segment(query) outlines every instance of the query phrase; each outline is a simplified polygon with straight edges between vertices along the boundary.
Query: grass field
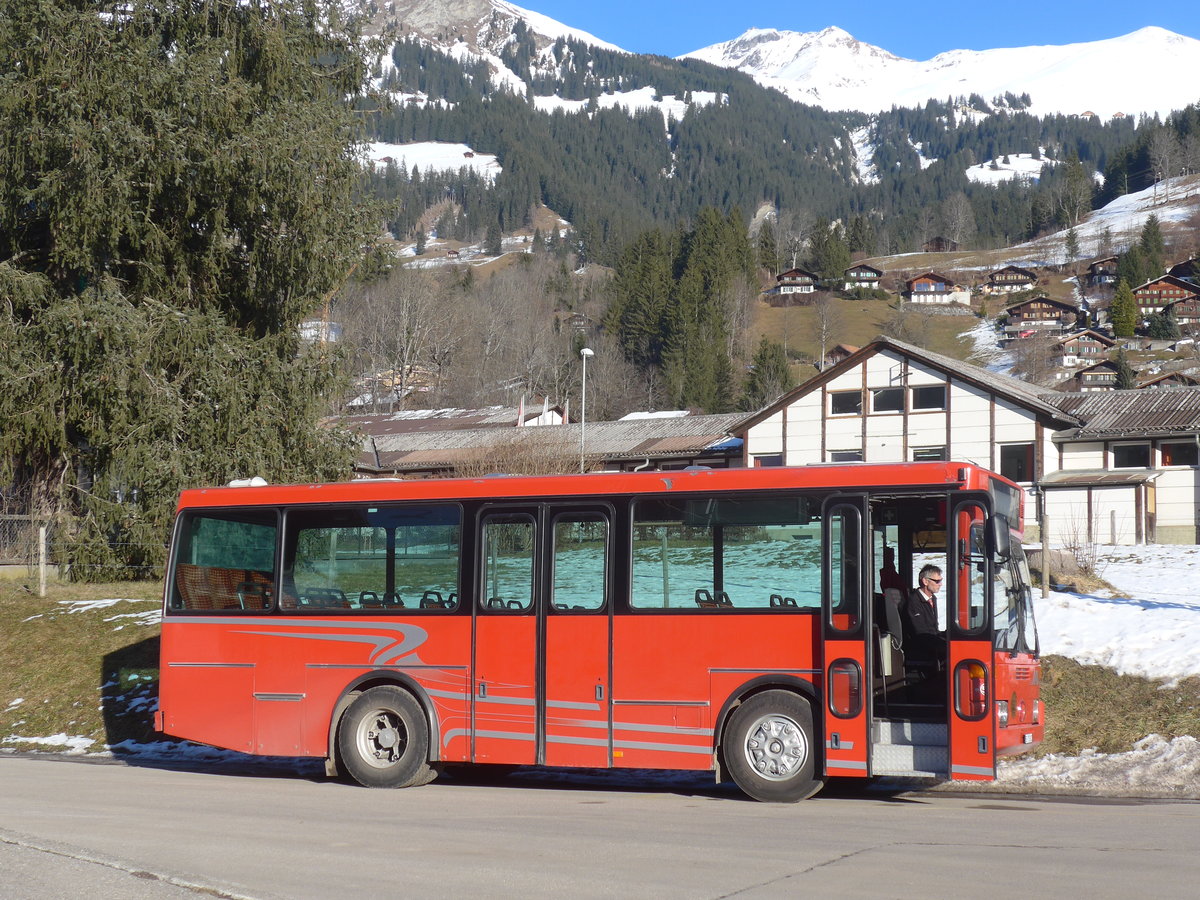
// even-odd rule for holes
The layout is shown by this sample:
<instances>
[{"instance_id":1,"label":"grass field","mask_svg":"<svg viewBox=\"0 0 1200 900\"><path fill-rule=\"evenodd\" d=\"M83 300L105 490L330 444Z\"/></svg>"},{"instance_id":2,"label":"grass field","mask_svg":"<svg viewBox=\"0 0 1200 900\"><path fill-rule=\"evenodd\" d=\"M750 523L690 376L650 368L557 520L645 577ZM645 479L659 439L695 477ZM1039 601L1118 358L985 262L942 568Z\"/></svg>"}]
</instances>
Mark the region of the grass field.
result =
<instances>
[{"instance_id":1,"label":"grass field","mask_svg":"<svg viewBox=\"0 0 1200 900\"><path fill-rule=\"evenodd\" d=\"M17 582L0 581L0 749L61 751L71 746L95 753L125 741L143 742L162 739L151 730L157 692L158 615L161 587L157 582L92 585L52 584L43 600ZM1119 675L1099 666L1083 666L1060 656L1046 658L1043 697L1047 712L1046 741L1040 751L1075 755L1091 747L1106 753L1124 751L1146 734L1200 736L1200 678L1191 678L1170 689L1147 679Z\"/></svg>"}]
</instances>

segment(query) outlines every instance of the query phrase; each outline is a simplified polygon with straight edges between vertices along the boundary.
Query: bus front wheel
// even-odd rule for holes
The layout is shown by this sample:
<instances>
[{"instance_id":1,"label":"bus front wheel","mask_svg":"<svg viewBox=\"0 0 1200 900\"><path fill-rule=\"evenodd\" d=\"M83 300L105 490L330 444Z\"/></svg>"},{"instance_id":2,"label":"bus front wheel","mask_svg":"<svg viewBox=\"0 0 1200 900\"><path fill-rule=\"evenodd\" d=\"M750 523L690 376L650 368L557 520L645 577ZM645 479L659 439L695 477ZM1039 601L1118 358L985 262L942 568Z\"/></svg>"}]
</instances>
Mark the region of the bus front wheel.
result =
<instances>
[{"instance_id":1,"label":"bus front wheel","mask_svg":"<svg viewBox=\"0 0 1200 900\"><path fill-rule=\"evenodd\" d=\"M811 707L805 699L789 691L771 690L752 696L733 711L722 740L722 749L725 765L739 788L753 799L770 802L793 802L809 798L822 787L822 781L815 776L816 757Z\"/></svg>"},{"instance_id":2,"label":"bus front wheel","mask_svg":"<svg viewBox=\"0 0 1200 900\"><path fill-rule=\"evenodd\" d=\"M423 711L410 693L395 687L381 686L368 689L356 698L347 709L338 727L337 749L341 766L348 775L360 784L369 787L402 788L428 783L432 776L428 761L429 731Z\"/></svg>"}]
</instances>

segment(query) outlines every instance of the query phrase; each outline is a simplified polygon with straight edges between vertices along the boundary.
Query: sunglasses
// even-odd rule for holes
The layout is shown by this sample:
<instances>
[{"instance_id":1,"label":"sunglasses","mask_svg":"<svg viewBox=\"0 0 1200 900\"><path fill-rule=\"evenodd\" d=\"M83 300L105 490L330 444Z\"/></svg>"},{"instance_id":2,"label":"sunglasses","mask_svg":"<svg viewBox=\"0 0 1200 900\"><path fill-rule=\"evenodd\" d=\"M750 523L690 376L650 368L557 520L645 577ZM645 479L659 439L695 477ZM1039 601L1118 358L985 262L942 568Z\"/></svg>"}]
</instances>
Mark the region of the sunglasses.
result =
<instances>
[{"instance_id":1,"label":"sunglasses","mask_svg":"<svg viewBox=\"0 0 1200 900\"><path fill-rule=\"evenodd\" d=\"M943 582L943 578L939 577L926 576L926 580L936 584L939 584Z\"/></svg>"}]
</instances>

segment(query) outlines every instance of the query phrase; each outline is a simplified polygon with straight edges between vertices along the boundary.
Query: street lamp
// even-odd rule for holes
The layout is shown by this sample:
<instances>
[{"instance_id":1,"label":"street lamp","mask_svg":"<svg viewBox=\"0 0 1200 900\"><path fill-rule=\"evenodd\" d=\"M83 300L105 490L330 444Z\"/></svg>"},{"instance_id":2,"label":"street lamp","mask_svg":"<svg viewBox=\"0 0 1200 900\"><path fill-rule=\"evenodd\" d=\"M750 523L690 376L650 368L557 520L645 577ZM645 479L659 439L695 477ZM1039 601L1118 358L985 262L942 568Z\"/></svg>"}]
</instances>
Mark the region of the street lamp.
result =
<instances>
[{"instance_id":1,"label":"street lamp","mask_svg":"<svg viewBox=\"0 0 1200 900\"><path fill-rule=\"evenodd\" d=\"M581 404L580 421L581 425L580 446L580 473L585 472L585 441L586 419L586 375L588 358L595 355L590 348L585 347L580 350L582 361Z\"/></svg>"}]
</instances>

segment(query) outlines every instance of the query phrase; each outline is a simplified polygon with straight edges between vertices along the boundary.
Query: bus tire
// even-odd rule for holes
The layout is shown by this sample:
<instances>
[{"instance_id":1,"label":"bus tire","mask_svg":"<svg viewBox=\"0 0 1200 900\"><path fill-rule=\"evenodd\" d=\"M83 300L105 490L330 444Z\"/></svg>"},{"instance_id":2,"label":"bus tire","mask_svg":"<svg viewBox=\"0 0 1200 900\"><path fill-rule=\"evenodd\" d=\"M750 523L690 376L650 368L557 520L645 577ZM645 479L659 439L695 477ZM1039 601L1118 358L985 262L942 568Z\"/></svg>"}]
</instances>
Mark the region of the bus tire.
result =
<instances>
[{"instance_id":1,"label":"bus tire","mask_svg":"<svg viewBox=\"0 0 1200 900\"><path fill-rule=\"evenodd\" d=\"M428 757L429 745L429 731L425 716L419 704L411 694L399 688L388 686L378 686L366 690L353 701L342 717L338 727L337 748L340 766L355 782L368 787L401 788L428 783L432 778Z\"/></svg>"},{"instance_id":2,"label":"bus tire","mask_svg":"<svg viewBox=\"0 0 1200 900\"><path fill-rule=\"evenodd\" d=\"M721 747L726 767L738 787L753 799L769 802L795 802L813 796L822 786L822 781L816 777L816 758L812 712L808 701L791 691L769 690L751 697L734 710L723 735Z\"/></svg>"}]
</instances>

